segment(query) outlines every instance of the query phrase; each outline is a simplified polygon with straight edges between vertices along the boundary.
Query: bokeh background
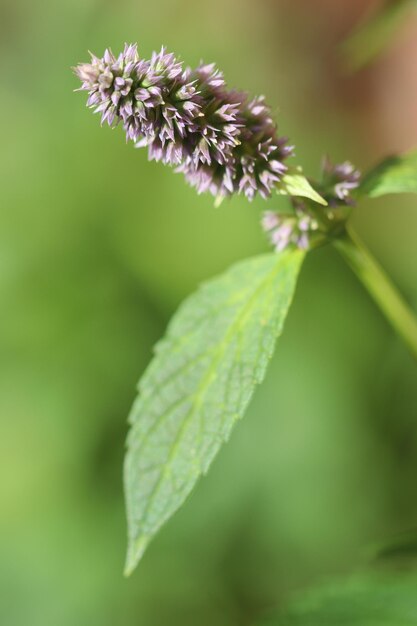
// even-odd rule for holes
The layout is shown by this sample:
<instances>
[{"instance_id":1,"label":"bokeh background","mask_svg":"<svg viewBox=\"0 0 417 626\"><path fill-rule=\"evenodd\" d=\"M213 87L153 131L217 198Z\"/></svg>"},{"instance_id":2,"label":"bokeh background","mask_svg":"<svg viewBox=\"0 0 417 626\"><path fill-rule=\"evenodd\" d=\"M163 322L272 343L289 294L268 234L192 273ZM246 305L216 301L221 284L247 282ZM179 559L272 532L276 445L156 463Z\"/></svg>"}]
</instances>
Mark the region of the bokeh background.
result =
<instances>
[{"instance_id":1,"label":"bokeh background","mask_svg":"<svg viewBox=\"0 0 417 626\"><path fill-rule=\"evenodd\" d=\"M417 16L408 18L380 59L356 74L347 73L338 46L358 21L379 3L365 0L161 0L152 3L139 0L0 0L1 97L0 328L0 623L6 626L172 626L238 626L250 624L271 607L281 605L295 591L323 578L349 571L366 560L372 545L416 525L417 417L416 366L362 288L331 248L313 252L306 262L286 329L264 385L258 390L247 415L192 496L151 545L136 573L128 581L122 577L125 546L122 469L127 414L134 397L136 381L151 357L151 349L181 299L205 279L222 271L233 261L268 250L258 222L264 203L236 198L214 210L211 197L199 196L168 168L147 161L146 153L126 146L122 132L102 128L85 106L85 95L72 92L78 85L69 67L88 58L88 48L101 55L107 45L119 52L125 41L138 42L144 57L164 44L190 64L215 60L232 86L266 94L278 117L280 129L297 145L297 160L309 175L316 175L324 151L337 160L350 159L363 170L385 154L417 146ZM417 306L417 199L405 196L364 202L354 213L356 228L411 301ZM272 199L270 207L285 207L285 199Z\"/></svg>"}]
</instances>

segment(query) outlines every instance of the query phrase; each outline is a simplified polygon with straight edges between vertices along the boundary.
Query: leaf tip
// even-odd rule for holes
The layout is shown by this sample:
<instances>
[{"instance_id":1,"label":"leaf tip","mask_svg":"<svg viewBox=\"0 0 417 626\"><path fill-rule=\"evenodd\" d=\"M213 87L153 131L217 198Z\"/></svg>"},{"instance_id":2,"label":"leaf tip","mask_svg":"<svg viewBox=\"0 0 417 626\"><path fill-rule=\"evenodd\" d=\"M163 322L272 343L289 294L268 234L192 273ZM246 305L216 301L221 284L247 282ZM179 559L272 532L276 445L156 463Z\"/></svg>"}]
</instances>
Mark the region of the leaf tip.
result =
<instances>
[{"instance_id":1,"label":"leaf tip","mask_svg":"<svg viewBox=\"0 0 417 626\"><path fill-rule=\"evenodd\" d=\"M316 202L317 203L323 206L328 206L328 202L321 196L317 193L312 199L314 199Z\"/></svg>"},{"instance_id":2,"label":"leaf tip","mask_svg":"<svg viewBox=\"0 0 417 626\"><path fill-rule=\"evenodd\" d=\"M137 539L130 542L129 543L123 575L127 578L131 575L136 568L142 557L145 551L150 539L149 535L142 535Z\"/></svg>"}]
</instances>

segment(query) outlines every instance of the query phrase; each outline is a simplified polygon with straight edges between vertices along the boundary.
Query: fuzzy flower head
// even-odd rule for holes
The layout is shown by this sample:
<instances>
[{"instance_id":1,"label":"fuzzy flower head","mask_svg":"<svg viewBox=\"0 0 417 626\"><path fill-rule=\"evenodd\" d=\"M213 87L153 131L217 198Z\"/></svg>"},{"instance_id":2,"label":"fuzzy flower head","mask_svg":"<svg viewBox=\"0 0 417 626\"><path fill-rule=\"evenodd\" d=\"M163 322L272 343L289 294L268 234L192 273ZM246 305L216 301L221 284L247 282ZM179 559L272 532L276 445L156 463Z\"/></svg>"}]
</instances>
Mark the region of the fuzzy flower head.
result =
<instances>
[{"instance_id":1,"label":"fuzzy flower head","mask_svg":"<svg viewBox=\"0 0 417 626\"><path fill-rule=\"evenodd\" d=\"M117 57L107 49L101 59L92 54L90 63L82 63L74 70L81 82L81 89L88 92L87 106L101 114L101 121L113 127L121 123L128 140L132 140L138 147L147 146L150 158L172 165L200 192L207 191L220 198L242 192L251 201L258 192L263 198L268 197L287 170L284 160L292 154L292 148L286 145L286 139L279 137L269 109L262 98L249 99L246 94L228 89L221 73L213 64L202 64L194 70L187 68L163 48L148 60L140 59L136 45L126 45L122 53Z\"/></svg>"}]
</instances>

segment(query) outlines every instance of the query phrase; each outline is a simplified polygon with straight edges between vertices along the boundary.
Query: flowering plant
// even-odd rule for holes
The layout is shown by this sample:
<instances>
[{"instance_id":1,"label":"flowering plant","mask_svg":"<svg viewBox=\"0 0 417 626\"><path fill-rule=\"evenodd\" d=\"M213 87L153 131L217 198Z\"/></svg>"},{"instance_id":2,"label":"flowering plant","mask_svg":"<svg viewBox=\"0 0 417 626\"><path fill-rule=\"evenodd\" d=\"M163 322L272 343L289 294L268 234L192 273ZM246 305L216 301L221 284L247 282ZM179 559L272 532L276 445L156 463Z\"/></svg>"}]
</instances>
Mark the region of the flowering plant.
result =
<instances>
[{"instance_id":1,"label":"flowering plant","mask_svg":"<svg viewBox=\"0 0 417 626\"><path fill-rule=\"evenodd\" d=\"M290 164L295 151L285 137L280 137L264 97L250 98L246 93L228 89L220 71L212 64L188 69L164 48L149 60L140 59L136 45L127 45L118 57L107 49L102 58L92 55L91 61L74 68L83 89L88 92L87 105L100 114L102 123L122 126L128 140L148 150L149 158L169 165L199 191L213 194L217 203L234 194L244 194L249 201L255 197L270 198L275 193L289 197L289 212L266 211L260 222L274 251L239 263L218 278L208 282L182 304L169 325L165 338L156 346L154 358L139 384L139 394L131 413L125 468L125 486L129 539L126 574L134 569L151 539L167 519L180 507L202 474L206 473L221 445L227 440L236 421L243 415L256 385L262 381L292 300L302 262L309 251L326 244L334 245L354 270L417 359L417 321L394 286L347 223L353 209L362 196L374 197L389 193L417 192L417 153L388 159L362 177L349 161L335 166L325 157L319 182L305 177L300 167Z\"/></svg>"}]
</instances>

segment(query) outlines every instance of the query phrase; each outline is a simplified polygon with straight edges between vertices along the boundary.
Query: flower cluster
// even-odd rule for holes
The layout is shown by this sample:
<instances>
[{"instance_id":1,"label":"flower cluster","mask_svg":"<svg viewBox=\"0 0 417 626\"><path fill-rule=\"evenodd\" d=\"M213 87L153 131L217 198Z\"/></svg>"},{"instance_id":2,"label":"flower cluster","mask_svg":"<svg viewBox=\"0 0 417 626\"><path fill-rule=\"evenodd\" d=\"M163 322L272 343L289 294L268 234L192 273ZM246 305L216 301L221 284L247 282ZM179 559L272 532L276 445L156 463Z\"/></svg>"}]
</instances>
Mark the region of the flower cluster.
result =
<instances>
[{"instance_id":1,"label":"flower cluster","mask_svg":"<svg viewBox=\"0 0 417 626\"><path fill-rule=\"evenodd\" d=\"M159 53L154 53L149 61L140 59L136 45L126 45L124 51L117 57L108 49L100 59L92 54L90 63L80 64L74 71L82 82L81 89L89 92L87 105L101 114L101 120L112 126L122 123L127 138L139 146L147 146L150 158L172 165L200 192L208 191L219 198L236 193L243 193L251 200L258 193L263 197L268 197L287 170L284 160L294 151L285 138L279 138L268 107L262 98L250 99L243 93L227 89L223 76L213 65L201 65L196 69L185 68L174 56L163 48Z\"/></svg>"},{"instance_id":2,"label":"flower cluster","mask_svg":"<svg viewBox=\"0 0 417 626\"><path fill-rule=\"evenodd\" d=\"M350 162L334 165L326 157L323 161L322 176L322 181L313 185L329 203L326 207L317 205L306 199L292 197L291 202L293 211L289 214L280 214L273 211L265 212L262 219L262 226L272 244L277 251L281 251L292 245L301 249L306 250L326 240L331 233L344 225L354 202L351 193L360 183L360 174Z\"/></svg>"},{"instance_id":3,"label":"flower cluster","mask_svg":"<svg viewBox=\"0 0 417 626\"><path fill-rule=\"evenodd\" d=\"M350 194L359 186L361 175L350 162L346 161L340 164L334 165L327 156L323 159L322 168L322 181L320 185L323 191L323 195L326 199L331 207L336 207L342 205L346 205L350 206L354 205L354 200Z\"/></svg>"},{"instance_id":4,"label":"flower cluster","mask_svg":"<svg viewBox=\"0 0 417 626\"><path fill-rule=\"evenodd\" d=\"M307 250L311 244L311 234L319 232L319 224L317 220L302 209L292 215L288 214L279 214L273 211L268 211L263 214L262 221L262 227L267 234L276 251L281 251L292 245L300 249Z\"/></svg>"}]
</instances>

